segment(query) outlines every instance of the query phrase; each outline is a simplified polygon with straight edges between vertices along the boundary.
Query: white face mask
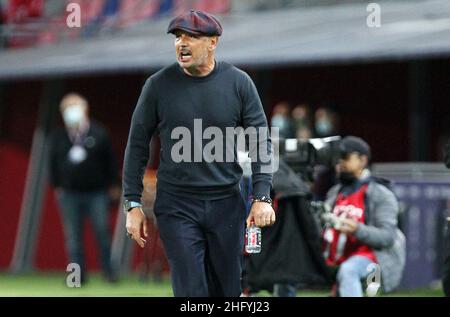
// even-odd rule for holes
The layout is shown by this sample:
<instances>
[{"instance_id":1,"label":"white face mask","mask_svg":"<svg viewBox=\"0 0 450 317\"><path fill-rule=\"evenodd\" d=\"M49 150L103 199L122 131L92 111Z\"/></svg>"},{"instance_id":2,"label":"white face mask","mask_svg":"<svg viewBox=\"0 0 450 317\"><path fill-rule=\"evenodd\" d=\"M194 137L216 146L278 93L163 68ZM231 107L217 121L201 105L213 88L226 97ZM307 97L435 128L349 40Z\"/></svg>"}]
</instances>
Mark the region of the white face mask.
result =
<instances>
[{"instance_id":1,"label":"white face mask","mask_svg":"<svg viewBox=\"0 0 450 317\"><path fill-rule=\"evenodd\" d=\"M320 119L320 120L316 122L315 129L316 127L316 132L321 136L327 136L327 135L332 133L333 129L332 123L329 120L325 119Z\"/></svg>"},{"instance_id":2,"label":"white face mask","mask_svg":"<svg viewBox=\"0 0 450 317\"><path fill-rule=\"evenodd\" d=\"M67 127L75 127L81 123L84 117L84 108L80 105L73 105L66 108L63 113L63 119Z\"/></svg>"}]
</instances>

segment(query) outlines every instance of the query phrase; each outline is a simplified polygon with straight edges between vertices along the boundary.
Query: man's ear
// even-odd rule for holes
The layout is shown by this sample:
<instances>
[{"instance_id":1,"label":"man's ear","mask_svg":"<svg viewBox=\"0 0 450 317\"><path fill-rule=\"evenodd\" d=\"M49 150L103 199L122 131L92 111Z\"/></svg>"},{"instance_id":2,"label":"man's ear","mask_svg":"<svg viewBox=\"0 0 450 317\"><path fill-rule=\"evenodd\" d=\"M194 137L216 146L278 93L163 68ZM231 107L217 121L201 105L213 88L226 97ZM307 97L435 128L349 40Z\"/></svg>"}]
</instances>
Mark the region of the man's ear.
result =
<instances>
[{"instance_id":1,"label":"man's ear","mask_svg":"<svg viewBox=\"0 0 450 317\"><path fill-rule=\"evenodd\" d=\"M215 49L218 43L218 36L214 36L210 38L210 41L209 50L211 50L211 51Z\"/></svg>"}]
</instances>

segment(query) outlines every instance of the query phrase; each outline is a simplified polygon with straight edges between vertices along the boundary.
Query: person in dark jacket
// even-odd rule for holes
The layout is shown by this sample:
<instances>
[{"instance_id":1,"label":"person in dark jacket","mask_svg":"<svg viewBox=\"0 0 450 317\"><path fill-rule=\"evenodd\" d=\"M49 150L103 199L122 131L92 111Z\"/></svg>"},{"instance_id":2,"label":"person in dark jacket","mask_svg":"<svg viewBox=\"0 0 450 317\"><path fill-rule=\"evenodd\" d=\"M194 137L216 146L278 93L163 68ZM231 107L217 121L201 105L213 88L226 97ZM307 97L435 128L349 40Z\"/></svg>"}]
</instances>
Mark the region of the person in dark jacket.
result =
<instances>
[{"instance_id":1,"label":"person in dark jacket","mask_svg":"<svg viewBox=\"0 0 450 317\"><path fill-rule=\"evenodd\" d=\"M115 276L110 263L110 249L109 212L110 199L120 194L118 187L118 174L116 160L107 131L100 124L89 118L88 103L80 94L70 93L63 98L60 104L60 109L65 127L55 130L52 136L50 147L50 179L53 186L54 186L62 217L66 244L70 262L80 264L82 282L86 281L86 272L83 239L84 223L86 218L90 218L100 251L101 266L106 279L111 282L115 281Z\"/></svg>"}]
</instances>

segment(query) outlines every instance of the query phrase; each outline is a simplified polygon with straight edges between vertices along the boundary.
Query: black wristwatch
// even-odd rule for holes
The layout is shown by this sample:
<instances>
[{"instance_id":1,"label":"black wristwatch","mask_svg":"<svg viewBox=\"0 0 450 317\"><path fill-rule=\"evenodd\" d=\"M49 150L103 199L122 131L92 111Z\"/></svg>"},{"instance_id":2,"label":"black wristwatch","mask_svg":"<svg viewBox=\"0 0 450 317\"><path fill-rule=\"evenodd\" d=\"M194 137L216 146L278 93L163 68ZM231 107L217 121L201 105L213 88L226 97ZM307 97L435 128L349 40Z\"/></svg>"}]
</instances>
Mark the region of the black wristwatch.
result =
<instances>
[{"instance_id":1,"label":"black wristwatch","mask_svg":"<svg viewBox=\"0 0 450 317\"><path fill-rule=\"evenodd\" d=\"M272 200L269 196L261 195L254 195L252 199L252 203L257 202L264 202L269 204L272 205Z\"/></svg>"},{"instance_id":2,"label":"black wristwatch","mask_svg":"<svg viewBox=\"0 0 450 317\"><path fill-rule=\"evenodd\" d=\"M126 213L130 211L132 209L138 207L142 207L142 204L138 202L133 201L125 200L123 204L123 211Z\"/></svg>"}]
</instances>

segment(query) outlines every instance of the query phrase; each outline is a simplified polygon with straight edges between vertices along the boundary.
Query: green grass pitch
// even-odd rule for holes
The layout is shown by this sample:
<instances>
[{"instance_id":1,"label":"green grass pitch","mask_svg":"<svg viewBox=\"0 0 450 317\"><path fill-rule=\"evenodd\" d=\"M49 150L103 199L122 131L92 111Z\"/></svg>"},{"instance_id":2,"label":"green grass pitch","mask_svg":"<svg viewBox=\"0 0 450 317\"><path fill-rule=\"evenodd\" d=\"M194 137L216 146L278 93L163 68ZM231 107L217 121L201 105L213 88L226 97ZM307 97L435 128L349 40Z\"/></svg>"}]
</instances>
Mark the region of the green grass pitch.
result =
<instances>
[{"instance_id":1,"label":"green grass pitch","mask_svg":"<svg viewBox=\"0 0 450 317\"><path fill-rule=\"evenodd\" d=\"M99 274L90 274L88 283L79 288L68 288L65 281L66 275L63 273L36 273L38 272L18 275L2 272L0 275L0 297L32 297L36 296L49 297L76 297L80 296L85 297L161 297L171 297L172 295L169 278L165 277L161 281L157 282L150 278L143 282L137 275L133 275L120 279L118 283L111 284L104 281ZM419 297L429 297L444 296L440 287L416 290L412 291L399 291L384 296ZM303 297L313 297L328 296L328 291L315 291L299 290L296 296ZM269 293L261 292L256 296L270 296Z\"/></svg>"}]
</instances>

